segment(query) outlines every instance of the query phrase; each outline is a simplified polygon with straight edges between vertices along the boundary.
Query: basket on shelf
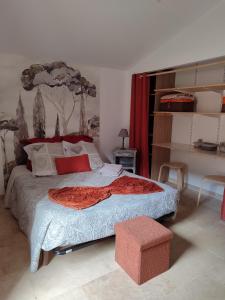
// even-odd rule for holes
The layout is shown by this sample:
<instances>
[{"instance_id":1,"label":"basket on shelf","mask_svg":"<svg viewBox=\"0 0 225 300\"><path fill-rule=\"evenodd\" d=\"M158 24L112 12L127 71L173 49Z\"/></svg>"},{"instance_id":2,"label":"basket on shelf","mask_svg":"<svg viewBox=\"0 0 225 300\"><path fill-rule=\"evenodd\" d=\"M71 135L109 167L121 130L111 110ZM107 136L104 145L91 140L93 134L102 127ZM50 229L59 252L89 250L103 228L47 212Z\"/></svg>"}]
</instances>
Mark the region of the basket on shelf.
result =
<instances>
[{"instance_id":1,"label":"basket on shelf","mask_svg":"<svg viewBox=\"0 0 225 300\"><path fill-rule=\"evenodd\" d=\"M160 111L182 112L194 112L195 108L195 103L196 101L194 96L189 94L181 93L175 93L173 94L165 95L160 98Z\"/></svg>"}]
</instances>

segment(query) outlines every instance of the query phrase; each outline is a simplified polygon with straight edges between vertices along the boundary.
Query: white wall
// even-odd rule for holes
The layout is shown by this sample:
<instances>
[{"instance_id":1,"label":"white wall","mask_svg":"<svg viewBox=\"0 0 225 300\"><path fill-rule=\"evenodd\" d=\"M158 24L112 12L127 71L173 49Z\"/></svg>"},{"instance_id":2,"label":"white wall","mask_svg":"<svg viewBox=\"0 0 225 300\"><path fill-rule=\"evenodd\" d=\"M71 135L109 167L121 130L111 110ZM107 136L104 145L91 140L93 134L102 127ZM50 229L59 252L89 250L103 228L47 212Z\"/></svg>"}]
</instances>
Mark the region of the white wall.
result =
<instances>
[{"instance_id":1,"label":"white wall","mask_svg":"<svg viewBox=\"0 0 225 300\"><path fill-rule=\"evenodd\" d=\"M100 133L100 150L108 160L112 161L112 151L115 147L120 146L122 142L118 135L120 130L124 125L124 111L123 102L125 96L126 86L126 72L113 69L101 68L100 71L100 118L101 122Z\"/></svg>"},{"instance_id":2,"label":"white wall","mask_svg":"<svg viewBox=\"0 0 225 300\"><path fill-rule=\"evenodd\" d=\"M123 126L123 113L122 104L125 92L125 76L126 72L114 69L96 67L90 66L78 65L74 63L72 66L79 69L86 78L97 85L97 96L100 103L100 135L98 143L99 145L100 151L104 159L108 160L112 160L112 150L121 144L121 140L118 136L118 132ZM42 63L47 62L50 60L35 61L29 58L13 54L6 54L0 53L0 112L4 112L13 117L15 117L19 94L20 91L25 108L26 120L29 121L28 124L32 124L32 119L33 100L36 92L26 92L22 87L20 79L21 73L24 69L35 63ZM52 136L54 131L56 113L52 105L45 103L46 115L47 115L46 136ZM13 141L13 134L9 132L7 135L8 142L9 140L7 151L8 161L12 160L14 156ZM0 194L4 192L3 185L2 156L0 152ZM29 135L32 136L33 130L32 126L29 127ZM73 125L74 119L70 125L70 132L74 130Z\"/></svg>"},{"instance_id":3,"label":"white wall","mask_svg":"<svg viewBox=\"0 0 225 300\"><path fill-rule=\"evenodd\" d=\"M165 43L159 48L142 59L129 70L133 73L148 71L194 62L217 57L225 55L225 41L224 36L225 20L224 15L225 7L225 3L223 0L221 3L187 27L172 39Z\"/></svg>"}]
</instances>

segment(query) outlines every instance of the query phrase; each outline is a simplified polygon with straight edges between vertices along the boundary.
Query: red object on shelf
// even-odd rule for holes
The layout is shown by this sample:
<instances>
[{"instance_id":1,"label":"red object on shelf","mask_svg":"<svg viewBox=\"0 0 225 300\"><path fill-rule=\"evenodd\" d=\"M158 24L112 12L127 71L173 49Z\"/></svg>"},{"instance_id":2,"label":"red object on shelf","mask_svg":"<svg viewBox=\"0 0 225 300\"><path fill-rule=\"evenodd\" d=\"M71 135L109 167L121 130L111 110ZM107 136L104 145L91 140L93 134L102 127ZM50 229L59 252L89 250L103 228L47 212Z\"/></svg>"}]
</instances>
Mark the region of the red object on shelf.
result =
<instances>
[{"instance_id":1,"label":"red object on shelf","mask_svg":"<svg viewBox=\"0 0 225 300\"><path fill-rule=\"evenodd\" d=\"M221 207L221 219L225 221L225 190L224 188L223 201Z\"/></svg>"}]
</instances>

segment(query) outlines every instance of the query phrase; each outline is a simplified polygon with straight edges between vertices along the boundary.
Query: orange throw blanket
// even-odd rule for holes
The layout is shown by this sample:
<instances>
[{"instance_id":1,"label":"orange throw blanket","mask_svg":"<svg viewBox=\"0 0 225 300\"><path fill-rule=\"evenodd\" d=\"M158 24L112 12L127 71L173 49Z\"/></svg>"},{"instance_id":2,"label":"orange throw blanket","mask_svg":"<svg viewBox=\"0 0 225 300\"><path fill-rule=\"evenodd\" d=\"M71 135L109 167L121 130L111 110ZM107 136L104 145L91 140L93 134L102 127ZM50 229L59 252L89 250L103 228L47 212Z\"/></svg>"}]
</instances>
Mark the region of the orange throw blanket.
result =
<instances>
[{"instance_id":1,"label":"orange throw blanket","mask_svg":"<svg viewBox=\"0 0 225 300\"><path fill-rule=\"evenodd\" d=\"M110 185L102 187L90 187L86 186L82 187L66 187L58 189L49 189L48 193L49 199L53 201L66 207L72 208L78 210L87 208L96 204L108 198L113 194L146 194L163 191L163 189L159 186L153 182L143 179L135 178L127 176L123 176L113 181Z\"/></svg>"}]
</instances>

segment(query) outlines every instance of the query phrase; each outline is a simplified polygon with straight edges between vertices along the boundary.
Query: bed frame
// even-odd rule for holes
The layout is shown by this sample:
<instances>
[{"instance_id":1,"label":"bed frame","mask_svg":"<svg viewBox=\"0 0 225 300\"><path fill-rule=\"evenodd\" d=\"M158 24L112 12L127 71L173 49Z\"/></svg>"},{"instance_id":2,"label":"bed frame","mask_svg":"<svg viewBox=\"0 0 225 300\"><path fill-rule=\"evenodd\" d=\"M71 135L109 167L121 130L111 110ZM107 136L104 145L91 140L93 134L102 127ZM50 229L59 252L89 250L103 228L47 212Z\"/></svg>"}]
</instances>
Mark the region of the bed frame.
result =
<instances>
[{"instance_id":1,"label":"bed frame","mask_svg":"<svg viewBox=\"0 0 225 300\"><path fill-rule=\"evenodd\" d=\"M111 236L107 237L91 241L76 245L72 245L63 247L58 247L52 250L48 251L46 251L42 250L41 253L39 261L39 265L38 269L43 266L47 266L51 261L55 255L63 255L67 254L71 252L77 251L81 249L97 243L110 238L114 237L116 236ZM168 218L172 218L172 220L174 220L176 216L176 212L172 212L172 213L165 215L156 220L161 223L164 219Z\"/></svg>"}]
</instances>

